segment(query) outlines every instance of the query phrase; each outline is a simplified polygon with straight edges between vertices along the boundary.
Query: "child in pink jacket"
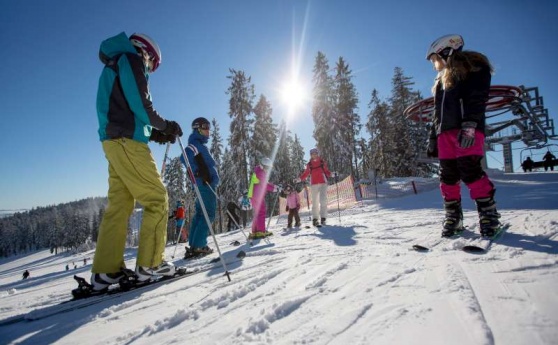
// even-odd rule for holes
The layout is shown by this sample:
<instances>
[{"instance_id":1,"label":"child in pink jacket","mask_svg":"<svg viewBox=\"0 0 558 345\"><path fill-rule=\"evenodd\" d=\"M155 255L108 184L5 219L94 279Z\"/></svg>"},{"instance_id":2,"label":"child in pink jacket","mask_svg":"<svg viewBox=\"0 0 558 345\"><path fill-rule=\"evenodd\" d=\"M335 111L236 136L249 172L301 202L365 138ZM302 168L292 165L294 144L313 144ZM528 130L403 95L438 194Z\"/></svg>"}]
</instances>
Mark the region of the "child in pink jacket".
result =
<instances>
[{"instance_id":1,"label":"child in pink jacket","mask_svg":"<svg viewBox=\"0 0 558 345\"><path fill-rule=\"evenodd\" d=\"M291 185L287 185L285 189L286 199L286 211L290 213L288 213L288 223L287 227L289 230L292 226L292 221L294 216L295 222L295 227L300 227L300 219L299 215L300 203L300 197L296 190L294 190Z\"/></svg>"}]
</instances>

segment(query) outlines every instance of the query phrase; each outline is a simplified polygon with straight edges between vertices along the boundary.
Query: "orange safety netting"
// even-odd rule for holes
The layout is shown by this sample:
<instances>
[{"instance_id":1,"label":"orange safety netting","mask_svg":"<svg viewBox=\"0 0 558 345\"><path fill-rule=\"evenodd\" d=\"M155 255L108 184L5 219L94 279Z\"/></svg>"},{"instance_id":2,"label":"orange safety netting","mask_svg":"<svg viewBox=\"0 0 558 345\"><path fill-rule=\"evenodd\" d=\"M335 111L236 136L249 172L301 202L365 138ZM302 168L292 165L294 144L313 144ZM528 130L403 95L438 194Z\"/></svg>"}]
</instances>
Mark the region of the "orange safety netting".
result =
<instances>
[{"instance_id":1,"label":"orange safety netting","mask_svg":"<svg viewBox=\"0 0 558 345\"><path fill-rule=\"evenodd\" d=\"M347 178L334 184L328 186L327 191L328 209L336 208L345 209L353 205L357 202L355 192L353 186L354 182L352 176L348 176ZM310 187L303 188L299 193L301 203L301 207L300 212L305 211L310 209L312 204L312 197ZM286 198L280 196L279 201L279 209L280 215L288 213L285 211L286 205Z\"/></svg>"}]
</instances>

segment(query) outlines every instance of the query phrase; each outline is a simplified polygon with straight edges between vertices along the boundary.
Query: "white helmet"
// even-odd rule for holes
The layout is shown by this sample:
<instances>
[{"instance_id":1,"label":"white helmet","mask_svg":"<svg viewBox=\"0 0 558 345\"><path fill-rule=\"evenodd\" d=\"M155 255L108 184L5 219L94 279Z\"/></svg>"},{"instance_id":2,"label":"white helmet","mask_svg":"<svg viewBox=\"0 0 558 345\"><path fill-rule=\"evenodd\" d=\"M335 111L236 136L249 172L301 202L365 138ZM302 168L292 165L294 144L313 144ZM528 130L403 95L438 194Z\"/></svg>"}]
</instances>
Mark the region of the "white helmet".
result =
<instances>
[{"instance_id":1,"label":"white helmet","mask_svg":"<svg viewBox=\"0 0 558 345\"><path fill-rule=\"evenodd\" d=\"M269 167L272 165L272 161L269 158L265 157L261 159L261 165L268 167Z\"/></svg>"},{"instance_id":2,"label":"white helmet","mask_svg":"<svg viewBox=\"0 0 558 345\"><path fill-rule=\"evenodd\" d=\"M461 51L464 45L464 41L461 35L455 34L449 34L441 37L434 41L429 48L426 55L426 59L428 60L432 54L436 54L446 61L448 57L452 55L453 51Z\"/></svg>"},{"instance_id":3,"label":"white helmet","mask_svg":"<svg viewBox=\"0 0 558 345\"><path fill-rule=\"evenodd\" d=\"M155 71L158 67L161 62L162 58L161 51L159 47L155 41L148 36L144 34L138 33L133 33L129 39L134 46L141 49L147 53L152 62L152 65L149 71L151 73Z\"/></svg>"}]
</instances>

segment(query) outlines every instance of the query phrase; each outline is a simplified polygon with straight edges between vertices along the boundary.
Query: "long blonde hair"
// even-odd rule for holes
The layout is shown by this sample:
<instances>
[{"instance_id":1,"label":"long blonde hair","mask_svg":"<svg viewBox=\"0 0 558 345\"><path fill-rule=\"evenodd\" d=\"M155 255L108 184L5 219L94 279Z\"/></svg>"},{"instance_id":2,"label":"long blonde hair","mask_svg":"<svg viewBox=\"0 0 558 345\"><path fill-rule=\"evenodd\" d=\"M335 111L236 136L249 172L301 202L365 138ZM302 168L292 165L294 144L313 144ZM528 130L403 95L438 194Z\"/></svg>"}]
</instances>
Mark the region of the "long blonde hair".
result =
<instances>
[{"instance_id":1,"label":"long blonde hair","mask_svg":"<svg viewBox=\"0 0 558 345\"><path fill-rule=\"evenodd\" d=\"M441 82L444 89L450 89L458 82L464 80L470 72L477 72L484 66L488 66L490 70L490 73L493 73L493 68L487 57L479 52L471 51L461 51L455 52L448 58L445 68L437 74L434 86L432 90L435 94L436 86Z\"/></svg>"}]
</instances>

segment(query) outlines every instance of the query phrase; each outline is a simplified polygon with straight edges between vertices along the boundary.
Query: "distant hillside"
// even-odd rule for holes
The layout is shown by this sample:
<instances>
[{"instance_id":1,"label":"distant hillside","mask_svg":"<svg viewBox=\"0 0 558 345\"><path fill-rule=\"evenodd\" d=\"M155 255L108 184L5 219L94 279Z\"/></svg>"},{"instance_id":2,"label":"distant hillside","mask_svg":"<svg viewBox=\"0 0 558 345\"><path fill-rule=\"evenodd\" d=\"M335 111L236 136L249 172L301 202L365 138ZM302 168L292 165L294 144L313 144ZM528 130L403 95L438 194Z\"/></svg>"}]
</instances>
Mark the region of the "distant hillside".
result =
<instances>
[{"instance_id":1,"label":"distant hillside","mask_svg":"<svg viewBox=\"0 0 558 345\"><path fill-rule=\"evenodd\" d=\"M0 210L0 218L7 217L12 215L16 213L20 213L30 211L27 209L16 209L14 210Z\"/></svg>"}]
</instances>

